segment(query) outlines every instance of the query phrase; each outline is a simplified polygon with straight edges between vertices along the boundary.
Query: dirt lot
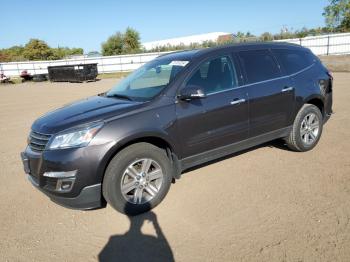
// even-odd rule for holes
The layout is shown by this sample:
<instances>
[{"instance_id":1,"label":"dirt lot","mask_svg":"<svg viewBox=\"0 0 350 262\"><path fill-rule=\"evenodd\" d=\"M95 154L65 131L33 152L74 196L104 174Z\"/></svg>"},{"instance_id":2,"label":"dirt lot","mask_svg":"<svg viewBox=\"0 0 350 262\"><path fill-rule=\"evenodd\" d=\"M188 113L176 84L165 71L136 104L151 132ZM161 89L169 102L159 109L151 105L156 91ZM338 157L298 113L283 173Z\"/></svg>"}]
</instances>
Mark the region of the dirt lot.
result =
<instances>
[{"instance_id":1,"label":"dirt lot","mask_svg":"<svg viewBox=\"0 0 350 262\"><path fill-rule=\"evenodd\" d=\"M187 173L172 187L164 202L152 212L130 219L109 208L92 211L76 211L63 208L53 203L30 185L23 172L19 154L24 148L31 123L41 114L76 99L92 95L110 88L116 80L106 79L95 83L79 84L40 83L0 86L0 179L0 261L93 261L98 260L127 261L127 257L141 261L172 261L350 261L350 87L350 74L335 73L334 114L324 129L323 136L318 146L311 152L297 153L286 150L277 143L270 143Z\"/></svg>"},{"instance_id":2,"label":"dirt lot","mask_svg":"<svg viewBox=\"0 0 350 262\"><path fill-rule=\"evenodd\" d=\"M350 72L350 55L331 55L329 56L320 56L321 61L326 65L328 69L329 69L333 72Z\"/></svg>"}]
</instances>

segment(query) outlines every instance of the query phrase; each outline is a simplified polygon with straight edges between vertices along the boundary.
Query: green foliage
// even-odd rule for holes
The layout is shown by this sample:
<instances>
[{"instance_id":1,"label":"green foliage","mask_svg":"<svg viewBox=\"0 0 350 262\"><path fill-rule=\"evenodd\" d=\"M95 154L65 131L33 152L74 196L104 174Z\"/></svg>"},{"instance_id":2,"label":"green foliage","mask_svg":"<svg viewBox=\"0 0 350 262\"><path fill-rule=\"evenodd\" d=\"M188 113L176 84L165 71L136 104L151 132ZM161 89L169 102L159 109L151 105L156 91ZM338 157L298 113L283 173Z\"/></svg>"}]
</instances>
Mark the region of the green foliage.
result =
<instances>
[{"instance_id":1,"label":"green foliage","mask_svg":"<svg viewBox=\"0 0 350 262\"><path fill-rule=\"evenodd\" d=\"M126 33L117 32L113 35L108 38L106 42L102 43L102 53L104 56L113 55L127 54L136 53L141 51L140 46L141 48L139 33L135 30L129 27L128 27L125 32Z\"/></svg>"},{"instance_id":2,"label":"green foliage","mask_svg":"<svg viewBox=\"0 0 350 262\"><path fill-rule=\"evenodd\" d=\"M23 55L26 59L31 60L48 60L52 55L53 57L53 52L50 48L44 41L37 39L31 39L25 46L24 48Z\"/></svg>"},{"instance_id":3,"label":"green foliage","mask_svg":"<svg viewBox=\"0 0 350 262\"><path fill-rule=\"evenodd\" d=\"M52 48L52 54L49 58L48 60L60 59L71 56L76 55L83 55L83 49L81 48L71 48L63 47L59 47L57 48Z\"/></svg>"},{"instance_id":4,"label":"green foliage","mask_svg":"<svg viewBox=\"0 0 350 262\"><path fill-rule=\"evenodd\" d=\"M1 51L0 52L0 62L9 62L10 61L10 57L5 52Z\"/></svg>"},{"instance_id":5,"label":"green foliage","mask_svg":"<svg viewBox=\"0 0 350 262\"><path fill-rule=\"evenodd\" d=\"M24 46L14 46L10 48L0 50L0 62L8 62L30 60L55 60L64 58L68 56L75 55L83 54L83 48L72 48L64 47L52 48L47 45L44 41L37 39L32 39Z\"/></svg>"},{"instance_id":6,"label":"green foliage","mask_svg":"<svg viewBox=\"0 0 350 262\"><path fill-rule=\"evenodd\" d=\"M17 61L21 61L25 60L24 56L23 55L24 47L20 46L13 46L13 47L6 49L1 49L0 52L0 62L6 62Z\"/></svg>"},{"instance_id":7,"label":"green foliage","mask_svg":"<svg viewBox=\"0 0 350 262\"><path fill-rule=\"evenodd\" d=\"M267 32L264 32L260 37L262 41L271 41L275 38L274 37L271 33Z\"/></svg>"},{"instance_id":8,"label":"green foliage","mask_svg":"<svg viewBox=\"0 0 350 262\"><path fill-rule=\"evenodd\" d=\"M329 0L329 5L324 8L324 12L323 15L325 18L327 26L333 31L337 31L346 32L350 31L350 0Z\"/></svg>"},{"instance_id":9,"label":"green foliage","mask_svg":"<svg viewBox=\"0 0 350 262\"><path fill-rule=\"evenodd\" d=\"M140 45L141 47L140 41L140 37L139 33L135 30L129 27L128 27L124 35L124 52L127 53L136 53L140 51Z\"/></svg>"},{"instance_id":10,"label":"green foliage","mask_svg":"<svg viewBox=\"0 0 350 262\"><path fill-rule=\"evenodd\" d=\"M123 48L124 44L123 35L119 32L117 32L117 33L109 37L107 41L102 44L102 54L105 56L118 55L123 53Z\"/></svg>"}]
</instances>

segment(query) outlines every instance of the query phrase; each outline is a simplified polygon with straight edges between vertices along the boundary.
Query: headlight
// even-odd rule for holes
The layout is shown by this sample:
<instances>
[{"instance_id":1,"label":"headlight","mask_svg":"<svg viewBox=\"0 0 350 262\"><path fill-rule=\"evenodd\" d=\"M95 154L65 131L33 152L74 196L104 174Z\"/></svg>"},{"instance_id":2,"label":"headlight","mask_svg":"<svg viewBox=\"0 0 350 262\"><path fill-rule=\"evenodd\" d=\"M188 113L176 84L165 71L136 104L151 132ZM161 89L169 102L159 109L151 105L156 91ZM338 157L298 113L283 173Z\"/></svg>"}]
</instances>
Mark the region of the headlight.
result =
<instances>
[{"instance_id":1,"label":"headlight","mask_svg":"<svg viewBox=\"0 0 350 262\"><path fill-rule=\"evenodd\" d=\"M58 149L76 147L80 147L87 146L89 143L101 128L103 124L103 123L98 122L100 123L89 124L91 125L83 126L83 127L61 133L58 134L53 137L49 145L48 149Z\"/></svg>"}]
</instances>

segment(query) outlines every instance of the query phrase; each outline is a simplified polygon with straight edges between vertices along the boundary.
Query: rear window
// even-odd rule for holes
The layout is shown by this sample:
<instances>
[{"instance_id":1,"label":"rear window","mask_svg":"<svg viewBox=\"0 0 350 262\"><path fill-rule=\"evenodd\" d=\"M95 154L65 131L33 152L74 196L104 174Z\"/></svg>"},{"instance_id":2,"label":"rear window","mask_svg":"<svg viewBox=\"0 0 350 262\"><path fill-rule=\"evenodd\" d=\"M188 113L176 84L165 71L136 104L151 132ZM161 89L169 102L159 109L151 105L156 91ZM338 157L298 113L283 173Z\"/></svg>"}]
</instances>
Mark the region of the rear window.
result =
<instances>
[{"instance_id":1,"label":"rear window","mask_svg":"<svg viewBox=\"0 0 350 262\"><path fill-rule=\"evenodd\" d=\"M302 70L309 66L315 62L315 59L312 54L306 51L300 50L277 49L274 49L273 52L276 56L278 60L284 68L286 70L287 74L293 74Z\"/></svg>"},{"instance_id":2,"label":"rear window","mask_svg":"<svg viewBox=\"0 0 350 262\"><path fill-rule=\"evenodd\" d=\"M280 77L280 71L271 53L267 50L254 50L252 51L245 51L239 52L240 61L245 69L248 83L253 83Z\"/></svg>"}]
</instances>

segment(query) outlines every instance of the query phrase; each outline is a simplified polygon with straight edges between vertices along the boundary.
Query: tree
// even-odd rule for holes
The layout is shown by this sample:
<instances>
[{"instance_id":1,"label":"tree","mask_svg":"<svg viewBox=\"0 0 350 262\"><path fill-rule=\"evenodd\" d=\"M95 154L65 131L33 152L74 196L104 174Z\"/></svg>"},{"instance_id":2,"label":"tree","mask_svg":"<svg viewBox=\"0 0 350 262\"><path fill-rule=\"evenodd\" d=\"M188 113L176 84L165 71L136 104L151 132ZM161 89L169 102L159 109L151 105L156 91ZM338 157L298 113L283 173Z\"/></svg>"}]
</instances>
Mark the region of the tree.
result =
<instances>
[{"instance_id":1,"label":"tree","mask_svg":"<svg viewBox=\"0 0 350 262\"><path fill-rule=\"evenodd\" d=\"M49 59L49 57L53 55L53 51L51 49L44 41L37 39L31 39L25 46L24 48L23 55L26 59L31 60L45 60Z\"/></svg>"},{"instance_id":2,"label":"tree","mask_svg":"<svg viewBox=\"0 0 350 262\"><path fill-rule=\"evenodd\" d=\"M256 36L252 34L248 31L247 33L246 31L245 37L247 38L251 38Z\"/></svg>"},{"instance_id":3,"label":"tree","mask_svg":"<svg viewBox=\"0 0 350 262\"><path fill-rule=\"evenodd\" d=\"M240 38L244 38L245 36L245 34L243 32L239 31L235 34L235 37Z\"/></svg>"},{"instance_id":4,"label":"tree","mask_svg":"<svg viewBox=\"0 0 350 262\"><path fill-rule=\"evenodd\" d=\"M0 62L8 62L17 61L21 61L25 60L23 53L24 49L23 46L14 46L9 48L0 50L1 56Z\"/></svg>"},{"instance_id":5,"label":"tree","mask_svg":"<svg viewBox=\"0 0 350 262\"><path fill-rule=\"evenodd\" d=\"M52 48L48 46L45 42L37 39L32 39L24 46L26 47L20 46L15 46L5 49L0 49L0 62L9 62L29 60L52 60L61 59L68 56L72 55L83 54L83 48L72 48L64 47Z\"/></svg>"},{"instance_id":6,"label":"tree","mask_svg":"<svg viewBox=\"0 0 350 262\"><path fill-rule=\"evenodd\" d=\"M124 38L122 34L123 33L118 32L113 35L109 37L107 41L102 44L102 53L104 56L119 55L123 53Z\"/></svg>"},{"instance_id":7,"label":"tree","mask_svg":"<svg viewBox=\"0 0 350 262\"><path fill-rule=\"evenodd\" d=\"M83 55L83 49L81 48L73 48L63 47L60 47L56 48L52 48L52 54L47 58L50 60L60 59L74 55Z\"/></svg>"},{"instance_id":8,"label":"tree","mask_svg":"<svg viewBox=\"0 0 350 262\"><path fill-rule=\"evenodd\" d=\"M305 27L304 27L300 30L295 31L295 34L297 38L303 38L309 35L309 30Z\"/></svg>"},{"instance_id":9,"label":"tree","mask_svg":"<svg viewBox=\"0 0 350 262\"><path fill-rule=\"evenodd\" d=\"M132 28L128 27L125 32L126 33L117 32L113 35L108 38L106 42L102 43L102 54L106 56L110 55L114 55L127 54L139 52L141 51L140 37L138 32Z\"/></svg>"},{"instance_id":10,"label":"tree","mask_svg":"<svg viewBox=\"0 0 350 262\"><path fill-rule=\"evenodd\" d=\"M2 50L0 50L0 62L9 62L11 61L10 57L7 53Z\"/></svg>"},{"instance_id":11,"label":"tree","mask_svg":"<svg viewBox=\"0 0 350 262\"><path fill-rule=\"evenodd\" d=\"M327 26L333 31L341 31L345 32L350 30L350 0L328 0L330 1L329 5L324 8L324 12L323 15L325 18Z\"/></svg>"},{"instance_id":12,"label":"tree","mask_svg":"<svg viewBox=\"0 0 350 262\"><path fill-rule=\"evenodd\" d=\"M140 37L138 32L132 28L130 27L128 27L125 32L124 37L124 48L123 53L135 53L140 51L141 44L140 43Z\"/></svg>"},{"instance_id":13,"label":"tree","mask_svg":"<svg viewBox=\"0 0 350 262\"><path fill-rule=\"evenodd\" d=\"M272 41L274 38L272 34L268 32L264 32L260 37L262 41Z\"/></svg>"},{"instance_id":14,"label":"tree","mask_svg":"<svg viewBox=\"0 0 350 262\"><path fill-rule=\"evenodd\" d=\"M67 55L83 55L84 51L82 48L66 48L68 47L65 48L66 50Z\"/></svg>"}]
</instances>

